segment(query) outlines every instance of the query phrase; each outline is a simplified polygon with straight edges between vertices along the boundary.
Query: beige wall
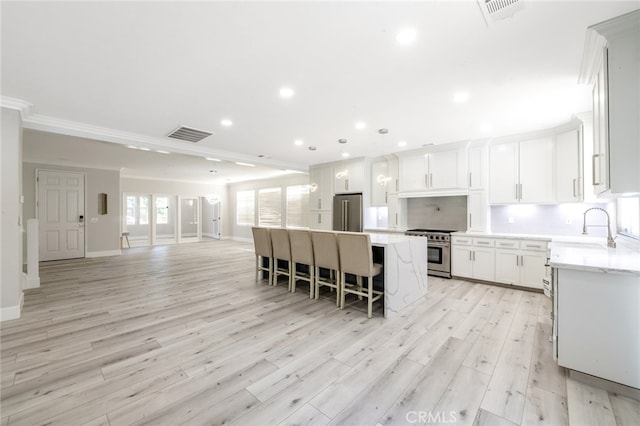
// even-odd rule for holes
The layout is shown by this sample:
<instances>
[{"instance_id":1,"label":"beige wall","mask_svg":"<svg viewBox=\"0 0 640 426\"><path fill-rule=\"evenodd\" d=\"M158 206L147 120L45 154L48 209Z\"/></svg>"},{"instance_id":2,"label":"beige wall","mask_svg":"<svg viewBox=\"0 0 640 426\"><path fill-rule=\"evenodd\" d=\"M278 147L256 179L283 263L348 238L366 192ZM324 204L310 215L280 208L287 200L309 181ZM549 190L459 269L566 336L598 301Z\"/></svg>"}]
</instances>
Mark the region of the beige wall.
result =
<instances>
[{"instance_id":1,"label":"beige wall","mask_svg":"<svg viewBox=\"0 0 640 426\"><path fill-rule=\"evenodd\" d=\"M20 201L22 182L22 122L19 111L2 108L1 117L0 168L0 204L1 208L0 239L0 320L14 319L20 317L23 290L22 286L23 250L23 221L22 205Z\"/></svg>"},{"instance_id":2,"label":"beige wall","mask_svg":"<svg viewBox=\"0 0 640 426\"><path fill-rule=\"evenodd\" d=\"M120 172L116 170L108 170L25 162L23 166L23 189L25 197L24 212L26 218L36 218L36 170L52 170L77 172L85 174L85 223L86 257L117 254L120 249L120 213L121 209L120 182ZM98 197L99 193L106 193L108 198L108 213L104 215L98 215Z\"/></svg>"}]
</instances>

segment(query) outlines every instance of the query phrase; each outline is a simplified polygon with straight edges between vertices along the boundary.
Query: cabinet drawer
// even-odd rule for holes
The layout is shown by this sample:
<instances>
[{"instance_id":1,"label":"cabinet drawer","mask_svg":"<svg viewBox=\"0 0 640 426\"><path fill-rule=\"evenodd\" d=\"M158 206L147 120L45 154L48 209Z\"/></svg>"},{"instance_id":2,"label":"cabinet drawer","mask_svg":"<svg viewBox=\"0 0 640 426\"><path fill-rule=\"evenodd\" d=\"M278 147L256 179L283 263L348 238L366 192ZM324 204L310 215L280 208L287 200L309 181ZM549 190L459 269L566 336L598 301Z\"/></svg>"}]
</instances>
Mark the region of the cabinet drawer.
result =
<instances>
[{"instance_id":1,"label":"cabinet drawer","mask_svg":"<svg viewBox=\"0 0 640 426\"><path fill-rule=\"evenodd\" d=\"M515 249L519 249L520 247L520 242L519 240L507 239L499 239L495 240L495 247L500 248Z\"/></svg>"},{"instance_id":2,"label":"cabinet drawer","mask_svg":"<svg viewBox=\"0 0 640 426\"><path fill-rule=\"evenodd\" d=\"M548 246L549 241L539 240L524 240L520 242L520 248L523 250L546 251Z\"/></svg>"},{"instance_id":3,"label":"cabinet drawer","mask_svg":"<svg viewBox=\"0 0 640 426\"><path fill-rule=\"evenodd\" d=\"M452 244L463 245L471 245L472 243L472 239L468 237L453 236L451 240L452 242Z\"/></svg>"},{"instance_id":4,"label":"cabinet drawer","mask_svg":"<svg viewBox=\"0 0 640 426\"><path fill-rule=\"evenodd\" d=\"M487 247L494 247L495 241L494 239L484 238L476 238L472 241L474 246Z\"/></svg>"}]
</instances>

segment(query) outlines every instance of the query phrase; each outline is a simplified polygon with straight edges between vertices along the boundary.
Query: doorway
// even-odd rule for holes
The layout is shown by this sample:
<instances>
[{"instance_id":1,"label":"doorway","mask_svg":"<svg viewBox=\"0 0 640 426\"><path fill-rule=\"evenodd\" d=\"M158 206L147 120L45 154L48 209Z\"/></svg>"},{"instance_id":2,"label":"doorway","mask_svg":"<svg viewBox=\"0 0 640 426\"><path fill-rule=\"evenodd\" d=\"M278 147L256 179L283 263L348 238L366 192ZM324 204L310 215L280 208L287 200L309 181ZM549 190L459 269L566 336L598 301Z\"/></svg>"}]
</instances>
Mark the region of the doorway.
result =
<instances>
[{"instance_id":1,"label":"doorway","mask_svg":"<svg viewBox=\"0 0 640 426\"><path fill-rule=\"evenodd\" d=\"M195 197L180 197L180 207L179 220L180 224L179 229L180 235L179 242L195 242L200 240L200 223L199 219L200 213L199 202L199 198Z\"/></svg>"},{"instance_id":2,"label":"doorway","mask_svg":"<svg viewBox=\"0 0 640 426\"><path fill-rule=\"evenodd\" d=\"M85 174L73 172L37 170L36 182L37 186L37 198L36 203L39 222L39 255L41 261L81 258L85 257Z\"/></svg>"},{"instance_id":3,"label":"doorway","mask_svg":"<svg viewBox=\"0 0 640 426\"><path fill-rule=\"evenodd\" d=\"M220 199L216 197L201 197L202 213L202 236L219 240L221 239L221 216L220 218L221 203Z\"/></svg>"}]
</instances>

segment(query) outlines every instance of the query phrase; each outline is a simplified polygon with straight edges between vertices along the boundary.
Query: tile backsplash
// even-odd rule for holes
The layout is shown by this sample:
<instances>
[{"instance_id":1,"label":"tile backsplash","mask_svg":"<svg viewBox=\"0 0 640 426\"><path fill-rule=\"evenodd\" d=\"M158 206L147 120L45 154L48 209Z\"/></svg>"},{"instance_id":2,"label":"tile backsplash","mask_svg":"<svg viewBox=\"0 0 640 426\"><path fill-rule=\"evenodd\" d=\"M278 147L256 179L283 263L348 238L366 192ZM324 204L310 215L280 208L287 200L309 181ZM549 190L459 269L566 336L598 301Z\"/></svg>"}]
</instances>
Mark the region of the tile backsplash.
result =
<instances>
[{"instance_id":1,"label":"tile backsplash","mask_svg":"<svg viewBox=\"0 0 640 426\"><path fill-rule=\"evenodd\" d=\"M611 229L615 234L615 203L588 203L576 203L574 204L544 205L524 205L491 206L491 231L495 233L506 233L578 236L582 234L583 219L585 210L592 207L597 207L608 210L611 220ZM594 211L587 215L588 235L595 237L606 237L607 233L606 226L607 222L605 213Z\"/></svg>"},{"instance_id":2,"label":"tile backsplash","mask_svg":"<svg viewBox=\"0 0 640 426\"><path fill-rule=\"evenodd\" d=\"M456 230L466 231L467 227L467 196L448 196L446 197L437 197L411 198L407 200L407 228L412 229L416 228L431 229Z\"/></svg>"}]
</instances>

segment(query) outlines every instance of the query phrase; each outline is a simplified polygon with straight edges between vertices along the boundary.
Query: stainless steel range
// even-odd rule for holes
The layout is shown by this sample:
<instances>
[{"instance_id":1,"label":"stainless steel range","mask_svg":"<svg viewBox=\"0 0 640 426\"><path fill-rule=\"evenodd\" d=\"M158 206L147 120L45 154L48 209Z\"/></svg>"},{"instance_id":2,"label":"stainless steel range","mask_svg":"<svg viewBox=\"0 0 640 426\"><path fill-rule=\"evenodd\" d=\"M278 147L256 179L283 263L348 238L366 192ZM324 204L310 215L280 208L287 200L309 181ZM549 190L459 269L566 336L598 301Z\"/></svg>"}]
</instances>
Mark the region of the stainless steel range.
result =
<instances>
[{"instance_id":1,"label":"stainless steel range","mask_svg":"<svg viewBox=\"0 0 640 426\"><path fill-rule=\"evenodd\" d=\"M414 229L405 231L405 235L425 237L428 239L427 245L428 249L428 258L427 260L428 274L441 277L451 278L451 252L450 235L454 230L415 229Z\"/></svg>"}]
</instances>

